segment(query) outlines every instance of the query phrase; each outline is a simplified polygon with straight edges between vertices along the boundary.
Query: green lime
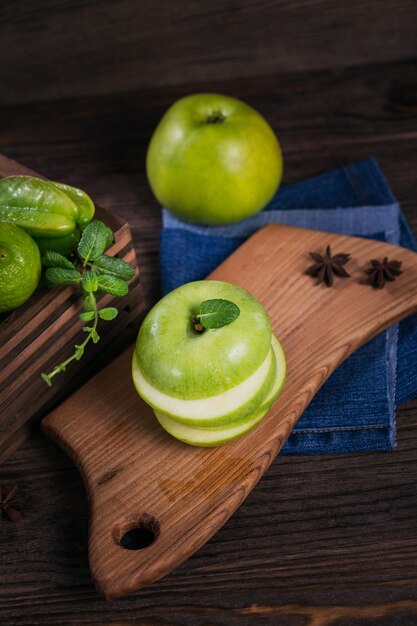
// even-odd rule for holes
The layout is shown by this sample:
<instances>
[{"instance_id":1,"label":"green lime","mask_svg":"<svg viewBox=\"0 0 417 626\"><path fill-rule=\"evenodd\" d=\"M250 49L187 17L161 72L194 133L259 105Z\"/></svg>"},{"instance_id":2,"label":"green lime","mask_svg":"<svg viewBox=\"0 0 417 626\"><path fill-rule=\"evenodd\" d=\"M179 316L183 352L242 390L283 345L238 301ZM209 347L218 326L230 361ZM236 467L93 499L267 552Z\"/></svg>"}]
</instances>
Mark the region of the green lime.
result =
<instances>
[{"instance_id":1,"label":"green lime","mask_svg":"<svg viewBox=\"0 0 417 626\"><path fill-rule=\"evenodd\" d=\"M11 223L0 223L0 313L14 309L20 306L32 295L38 284L41 273L41 262L39 250L34 240L21 228Z\"/></svg>"}]
</instances>

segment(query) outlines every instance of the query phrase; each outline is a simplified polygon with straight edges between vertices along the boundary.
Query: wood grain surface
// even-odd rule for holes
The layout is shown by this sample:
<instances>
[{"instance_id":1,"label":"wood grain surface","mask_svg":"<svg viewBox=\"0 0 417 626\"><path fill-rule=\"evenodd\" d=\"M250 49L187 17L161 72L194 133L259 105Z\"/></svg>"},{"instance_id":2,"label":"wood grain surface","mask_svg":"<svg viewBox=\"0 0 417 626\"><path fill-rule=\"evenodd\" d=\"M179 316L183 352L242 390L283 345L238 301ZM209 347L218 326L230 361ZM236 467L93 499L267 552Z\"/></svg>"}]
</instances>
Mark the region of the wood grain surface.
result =
<instances>
[{"instance_id":1,"label":"wood grain surface","mask_svg":"<svg viewBox=\"0 0 417 626\"><path fill-rule=\"evenodd\" d=\"M195 90L207 89L208 83L240 77L251 81L255 76L277 73L323 69L412 58L417 52L417 30L414 0L350 0L349 4L339 0L211 0L207 3L190 0L117 0L17 0L0 6L0 57L4 60L0 67L0 82L3 86L1 100L5 103L13 103L101 94L175 85L193 83Z\"/></svg>"},{"instance_id":2,"label":"wood grain surface","mask_svg":"<svg viewBox=\"0 0 417 626\"><path fill-rule=\"evenodd\" d=\"M270 225L255 234L212 273L209 278L231 282L246 289L260 300L269 314L274 332L282 343L287 358L287 377L283 392L260 424L247 435L226 445L214 448L198 448L181 443L161 429L151 409L136 393L131 377L132 352L130 349L42 420L42 428L68 452L82 472L91 509L91 523L89 533L89 556L92 575L99 590L106 599L122 597L152 583L171 571L203 545L229 518L259 480L286 441L302 412L337 366L365 342L392 324L417 311L417 253L384 243L279 225ZM336 253L349 253L352 257L349 266L350 280L340 280L330 289L305 275L306 266L310 265L309 250L324 254L327 244ZM397 259L405 270L402 276L383 290L370 288L363 273L370 259ZM124 533L141 527L153 535L153 543L142 550L127 550L120 544Z\"/></svg>"},{"instance_id":3,"label":"wood grain surface","mask_svg":"<svg viewBox=\"0 0 417 626\"><path fill-rule=\"evenodd\" d=\"M169 576L133 596L106 604L99 598L89 575L87 555L88 506L80 474L66 454L41 433L33 437L0 470L0 482L6 486L18 482L16 505L26 517L19 525L0 520L0 622L8 626L56 625L231 626L412 626L417 623L417 401L398 408L398 445L394 453L289 457L279 456L236 513L208 543ZM270 120L281 140L285 161L284 182L292 182L359 157L375 155L416 232L417 110L417 60L327 71L210 81L206 87L245 98ZM103 206L130 220L148 305L159 296L158 241L161 214L147 186L143 163L150 135L162 112L176 97L195 90L192 82L181 87L116 94L103 96L12 106L0 105L0 151L53 178L80 184Z\"/></svg>"}]
</instances>

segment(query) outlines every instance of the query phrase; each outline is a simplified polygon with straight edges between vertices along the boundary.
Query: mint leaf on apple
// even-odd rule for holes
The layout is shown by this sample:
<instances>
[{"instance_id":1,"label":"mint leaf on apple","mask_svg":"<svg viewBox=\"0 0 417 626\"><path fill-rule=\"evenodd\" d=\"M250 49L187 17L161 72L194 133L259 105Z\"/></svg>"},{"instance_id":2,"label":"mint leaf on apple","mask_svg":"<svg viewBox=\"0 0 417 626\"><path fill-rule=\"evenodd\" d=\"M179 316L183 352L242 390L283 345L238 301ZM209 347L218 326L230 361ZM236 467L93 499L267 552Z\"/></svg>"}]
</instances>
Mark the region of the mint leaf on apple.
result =
<instances>
[{"instance_id":1,"label":"mint leaf on apple","mask_svg":"<svg viewBox=\"0 0 417 626\"><path fill-rule=\"evenodd\" d=\"M236 304L230 301L222 299L211 299L201 303L199 313L195 316L203 327L207 329L216 329L228 325L237 319L240 313L240 309Z\"/></svg>"}]
</instances>

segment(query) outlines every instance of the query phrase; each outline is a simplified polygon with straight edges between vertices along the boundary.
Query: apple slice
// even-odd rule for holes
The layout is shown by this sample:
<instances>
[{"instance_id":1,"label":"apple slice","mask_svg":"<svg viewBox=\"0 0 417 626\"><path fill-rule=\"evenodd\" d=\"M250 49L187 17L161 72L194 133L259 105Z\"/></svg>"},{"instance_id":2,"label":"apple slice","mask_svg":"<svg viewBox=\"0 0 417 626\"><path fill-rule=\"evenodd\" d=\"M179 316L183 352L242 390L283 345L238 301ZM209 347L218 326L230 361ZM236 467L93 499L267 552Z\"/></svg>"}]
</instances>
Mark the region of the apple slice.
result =
<instances>
[{"instance_id":1,"label":"apple slice","mask_svg":"<svg viewBox=\"0 0 417 626\"><path fill-rule=\"evenodd\" d=\"M276 368L275 381L269 393L258 410L262 410L265 408L269 409L278 397L283 389L286 377L286 357L282 346L277 337L273 333L272 335L271 346L274 352L276 360Z\"/></svg>"},{"instance_id":2,"label":"apple slice","mask_svg":"<svg viewBox=\"0 0 417 626\"><path fill-rule=\"evenodd\" d=\"M255 411L250 419L240 423L211 429L207 428L202 429L186 425L170 418L156 411L154 413L160 424L167 432L175 438L185 443L196 446L205 447L210 447L224 444L245 434L259 423L268 411L268 409Z\"/></svg>"},{"instance_id":3,"label":"apple slice","mask_svg":"<svg viewBox=\"0 0 417 626\"><path fill-rule=\"evenodd\" d=\"M276 362L274 382L267 396L258 409L244 418L227 426L199 428L188 426L156 411L154 411L157 418L162 427L170 434L181 441L188 444L198 446L214 446L226 443L245 434L260 422L279 395L284 385L286 373L286 364L285 355L282 347L275 335L272 335L272 346L274 353Z\"/></svg>"},{"instance_id":4,"label":"apple slice","mask_svg":"<svg viewBox=\"0 0 417 626\"><path fill-rule=\"evenodd\" d=\"M132 368L133 381L137 391L147 403L159 413L190 426L201 427L209 427L225 425L240 419L256 410L270 392L271 384L274 379L274 351L271 347L266 357L260 366L256 369L254 373L241 383L222 393L197 400L183 400L176 397L166 395L151 385L144 377L138 365L137 358L133 355Z\"/></svg>"},{"instance_id":5,"label":"apple slice","mask_svg":"<svg viewBox=\"0 0 417 626\"><path fill-rule=\"evenodd\" d=\"M228 426L237 425L235 426L242 425L253 419L255 412L267 411L278 397L281 392L285 382L286 372L286 361L283 349L279 341L275 335L273 335L271 345L275 356L273 380L271 384L270 390L260 406L253 412L228 424ZM224 425L209 427L211 426L204 427L199 425L197 428L211 431L225 429Z\"/></svg>"}]
</instances>

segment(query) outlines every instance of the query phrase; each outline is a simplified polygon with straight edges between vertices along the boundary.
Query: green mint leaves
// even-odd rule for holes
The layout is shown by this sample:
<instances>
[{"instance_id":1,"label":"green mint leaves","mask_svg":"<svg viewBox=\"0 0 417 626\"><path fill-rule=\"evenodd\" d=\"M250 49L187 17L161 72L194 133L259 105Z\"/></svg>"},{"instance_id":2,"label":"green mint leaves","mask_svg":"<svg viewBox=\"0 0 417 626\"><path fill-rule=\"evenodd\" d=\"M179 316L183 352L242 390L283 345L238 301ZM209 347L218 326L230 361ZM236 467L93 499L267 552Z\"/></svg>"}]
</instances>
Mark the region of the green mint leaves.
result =
<instances>
[{"instance_id":1,"label":"green mint leaves","mask_svg":"<svg viewBox=\"0 0 417 626\"><path fill-rule=\"evenodd\" d=\"M118 309L114 307L108 307L101 309L99 312L99 317L104 320L110 321L114 319L118 314Z\"/></svg>"},{"instance_id":2,"label":"green mint leaves","mask_svg":"<svg viewBox=\"0 0 417 626\"><path fill-rule=\"evenodd\" d=\"M135 271L132 267L122 260L117 258L104 255L100 255L94 262L95 271L99 273L110 275L120 278L124 280L129 280L133 278Z\"/></svg>"},{"instance_id":3,"label":"green mint leaves","mask_svg":"<svg viewBox=\"0 0 417 626\"><path fill-rule=\"evenodd\" d=\"M83 261L83 267L91 260L94 260L103 254L103 253L108 246L108 227L102 222L98 220L93 220L84 230L78 245L77 251L79 256Z\"/></svg>"},{"instance_id":4,"label":"green mint leaves","mask_svg":"<svg viewBox=\"0 0 417 626\"><path fill-rule=\"evenodd\" d=\"M92 321L95 317L95 311L85 311L80 314L79 317L81 321Z\"/></svg>"},{"instance_id":5,"label":"green mint leaves","mask_svg":"<svg viewBox=\"0 0 417 626\"><path fill-rule=\"evenodd\" d=\"M50 287L61 285L76 285L81 283L82 279L81 273L74 269L64 269L60 267L51 267L46 270L45 275L46 284Z\"/></svg>"},{"instance_id":6,"label":"green mint leaves","mask_svg":"<svg viewBox=\"0 0 417 626\"><path fill-rule=\"evenodd\" d=\"M201 303L199 313L194 318L198 326L200 325L205 329L218 329L231 323L237 319L240 313L239 307L234 303L230 301L222 299L211 299ZM202 332L202 329L196 328L196 324L193 324L197 331Z\"/></svg>"},{"instance_id":7,"label":"green mint leaves","mask_svg":"<svg viewBox=\"0 0 417 626\"><path fill-rule=\"evenodd\" d=\"M124 280L111 275L104 274L106 275L98 275L98 285L101 290L112 295L122 297L128 293L128 283Z\"/></svg>"},{"instance_id":8,"label":"green mint leaves","mask_svg":"<svg viewBox=\"0 0 417 626\"><path fill-rule=\"evenodd\" d=\"M99 308L98 302L103 293L121 297L127 295L129 288L128 281L134 277L136 271L127 263L121 259L104 254L105 250L112 244L114 239L112 231L102 221L94 220L84 230L78 245L77 252L78 257L73 263L67 258L56 252L48 251L42 259L43 266L47 268L45 272L45 282L50 287L62 285L79 285L83 296L83 311L79 316L82 322L91 322L91 325L84 326L83 330L87 335L83 342L75 347L74 353L62 363L56 366L50 374L41 373L44 381L51 387L53 377L60 372L64 372L68 364L74 360L79 361L84 354L85 348L90 341L96 343L101 339L97 329L99 320L110 321L116 318L119 310L114 306Z\"/></svg>"},{"instance_id":9,"label":"green mint leaves","mask_svg":"<svg viewBox=\"0 0 417 626\"><path fill-rule=\"evenodd\" d=\"M84 291L92 293L97 291L98 289L98 278L96 274L92 271L88 271L83 274L82 281L82 287Z\"/></svg>"},{"instance_id":10,"label":"green mint leaves","mask_svg":"<svg viewBox=\"0 0 417 626\"><path fill-rule=\"evenodd\" d=\"M48 268L60 268L73 270L74 266L69 259L58 253L54 251L47 251L44 256L42 260L43 265Z\"/></svg>"}]
</instances>

